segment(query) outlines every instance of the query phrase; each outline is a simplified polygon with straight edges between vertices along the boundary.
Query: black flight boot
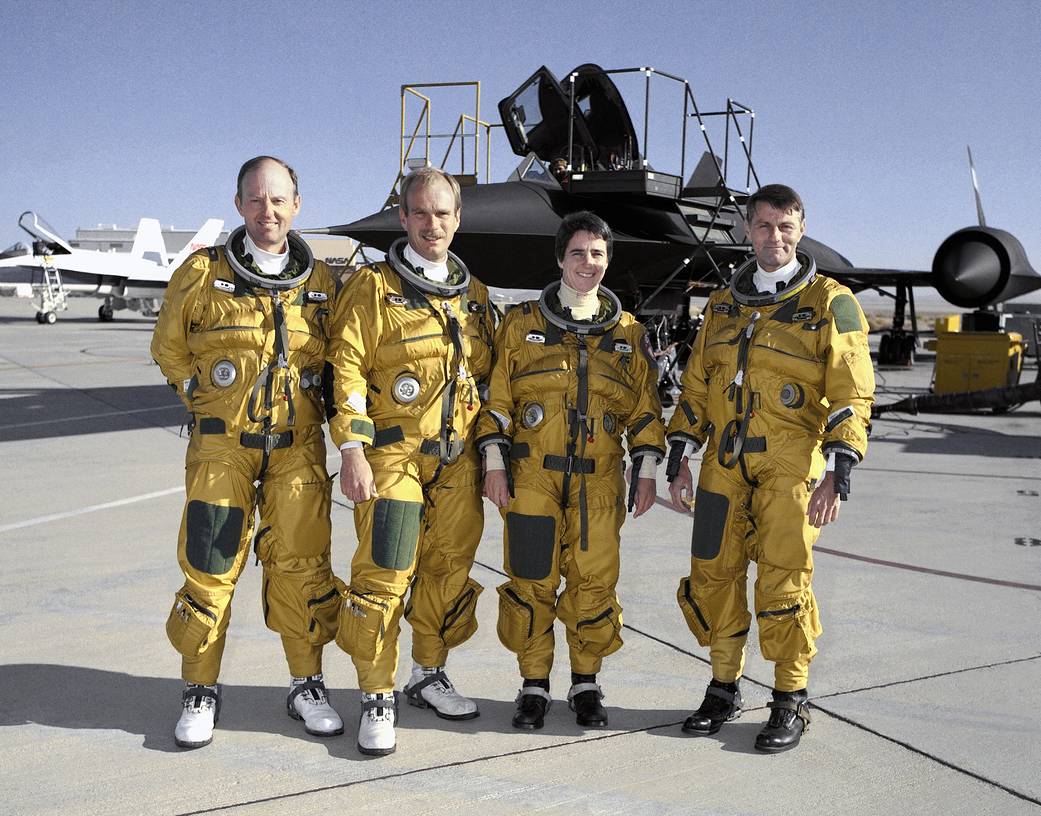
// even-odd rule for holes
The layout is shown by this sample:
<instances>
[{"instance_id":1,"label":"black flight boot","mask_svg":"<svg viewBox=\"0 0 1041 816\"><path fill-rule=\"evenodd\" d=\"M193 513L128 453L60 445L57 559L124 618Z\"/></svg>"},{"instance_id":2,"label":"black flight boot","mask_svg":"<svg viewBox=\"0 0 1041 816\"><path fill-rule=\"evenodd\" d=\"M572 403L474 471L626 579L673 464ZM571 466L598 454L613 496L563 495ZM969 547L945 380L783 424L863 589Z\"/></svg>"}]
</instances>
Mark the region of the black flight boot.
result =
<instances>
[{"instance_id":1,"label":"black flight boot","mask_svg":"<svg viewBox=\"0 0 1041 816\"><path fill-rule=\"evenodd\" d=\"M552 699L549 693L549 679L530 679L524 678L521 688L516 699L517 709L512 721L513 726L518 729L529 730L541 729L544 725L544 716L550 705Z\"/></svg>"},{"instance_id":2,"label":"black flight boot","mask_svg":"<svg viewBox=\"0 0 1041 816\"><path fill-rule=\"evenodd\" d=\"M596 675L582 674L572 672L572 686L568 694L569 707L576 713L576 720L577 724L584 727L599 728L607 727L608 721L607 714L601 702L604 695L596 680Z\"/></svg>"},{"instance_id":3,"label":"black flight boot","mask_svg":"<svg viewBox=\"0 0 1041 816\"><path fill-rule=\"evenodd\" d=\"M726 683L712 679L706 691L705 697L699 709L689 716L682 726L682 730L687 733L701 735L710 735L718 732L724 723L737 719L742 711L742 699L737 681Z\"/></svg>"},{"instance_id":4,"label":"black flight boot","mask_svg":"<svg viewBox=\"0 0 1041 816\"><path fill-rule=\"evenodd\" d=\"M781 752L795 747L799 742L802 734L808 729L810 722L807 690L788 692L773 690L773 700L767 704L771 711L768 723L758 735L755 742L755 748L760 751L771 753Z\"/></svg>"}]
</instances>

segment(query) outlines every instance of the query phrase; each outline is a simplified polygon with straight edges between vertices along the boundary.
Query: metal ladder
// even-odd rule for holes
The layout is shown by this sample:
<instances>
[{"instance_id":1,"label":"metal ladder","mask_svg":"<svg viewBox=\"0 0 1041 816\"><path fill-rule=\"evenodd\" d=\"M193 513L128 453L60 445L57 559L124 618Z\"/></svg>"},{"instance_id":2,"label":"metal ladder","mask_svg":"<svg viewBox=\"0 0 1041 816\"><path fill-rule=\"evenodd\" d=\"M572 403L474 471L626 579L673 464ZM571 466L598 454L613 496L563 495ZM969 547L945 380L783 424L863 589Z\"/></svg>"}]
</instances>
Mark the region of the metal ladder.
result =
<instances>
[{"instance_id":1,"label":"metal ladder","mask_svg":"<svg viewBox=\"0 0 1041 816\"><path fill-rule=\"evenodd\" d=\"M68 294L63 285L60 271L53 263L51 255L44 255L42 261L40 281L33 281L32 287L39 314L44 315L57 313L68 309L67 299Z\"/></svg>"}]
</instances>

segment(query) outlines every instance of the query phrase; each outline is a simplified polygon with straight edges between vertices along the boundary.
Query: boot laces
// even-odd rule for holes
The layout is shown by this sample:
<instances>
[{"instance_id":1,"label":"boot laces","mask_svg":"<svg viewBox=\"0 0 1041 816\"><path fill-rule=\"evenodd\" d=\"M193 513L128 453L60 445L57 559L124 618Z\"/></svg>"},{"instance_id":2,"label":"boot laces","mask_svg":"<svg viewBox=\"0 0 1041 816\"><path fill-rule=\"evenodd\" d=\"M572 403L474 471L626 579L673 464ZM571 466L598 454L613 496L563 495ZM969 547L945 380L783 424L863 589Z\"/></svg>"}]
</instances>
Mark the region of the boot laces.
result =
<instances>
[{"instance_id":1,"label":"boot laces","mask_svg":"<svg viewBox=\"0 0 1041 816\"><path fill-rule=\"evenodd\" d=\"M368 709L365 713L366 717L373 723L378 723L392 721L393 713L393 706L387 706L385 707L375 707ZM391 695L383 694L374 694L370 697L366 695L366 700L386 700L391 699Z\"/></svg>"},{"instance_id":2,"label":"boot laces","mask_svg":"<svg viewBox=\"0 0 1041 816\"><path fill-rule=\"evenodd\" d=\"M320 705L327 704L328 701L323 684L322 687L307 689L299 695L309 702L315 705ZM322 673L304 678L292 678L292 687L300 685L306 682L313 682L324 683L324 679Z\"/></svg>"},{"instance_id":3,"label":"boot laces","mask_svg":"<svg viewBox=\"0 0 1041 816\"><path fill-rule=\"evenodd\" d=\"M215 709L215 701L212 697L195 694L187 697L184 701L184 710L193 714L198 714ZM216 687L206 686L206 687L216 692Z\"/></svg>"}]
</instances>

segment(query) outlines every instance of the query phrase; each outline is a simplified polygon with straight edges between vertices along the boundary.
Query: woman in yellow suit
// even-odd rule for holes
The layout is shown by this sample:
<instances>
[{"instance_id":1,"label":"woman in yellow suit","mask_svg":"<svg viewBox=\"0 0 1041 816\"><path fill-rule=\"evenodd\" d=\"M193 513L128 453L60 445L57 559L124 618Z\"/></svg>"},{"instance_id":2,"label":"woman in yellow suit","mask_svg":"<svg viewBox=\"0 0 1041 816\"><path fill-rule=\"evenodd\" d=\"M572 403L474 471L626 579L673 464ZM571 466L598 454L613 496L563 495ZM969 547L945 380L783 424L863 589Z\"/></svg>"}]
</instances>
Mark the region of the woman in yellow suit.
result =
<instances>
[{"instance_id":1,"label":"woman in yellow suit","mask_svg":"<svg viewBox=\"0 0 1041 816\"><path fill-rule=\"evenodd\" d=\"M611 256L612 234L607 224L590 212L566 216L556 237L556 252L563 278L547 287L539 300L525 303L510 312L497 334L489 398L478 425L478 444L486 459L485 494L501 509L505 522L505 567L510 579L500 587L499 638L517 656L523 681L513 725L522 729L541 729L550 699L549 680L554 648L553 622L559 617L566 629L573 678L568 700L580 726L603 727L608 723L596 677L604 657L621 647L622 610L614 590L619 576L619 533L625 514L622 434L626 436L633 467L629 504L638 517L653 505L655 494L655 471L666 450L654 365L643 327L621 308L617 297L601 284ZM567 584L558 598L561 577Z\"/></svg>"}]
</instances>

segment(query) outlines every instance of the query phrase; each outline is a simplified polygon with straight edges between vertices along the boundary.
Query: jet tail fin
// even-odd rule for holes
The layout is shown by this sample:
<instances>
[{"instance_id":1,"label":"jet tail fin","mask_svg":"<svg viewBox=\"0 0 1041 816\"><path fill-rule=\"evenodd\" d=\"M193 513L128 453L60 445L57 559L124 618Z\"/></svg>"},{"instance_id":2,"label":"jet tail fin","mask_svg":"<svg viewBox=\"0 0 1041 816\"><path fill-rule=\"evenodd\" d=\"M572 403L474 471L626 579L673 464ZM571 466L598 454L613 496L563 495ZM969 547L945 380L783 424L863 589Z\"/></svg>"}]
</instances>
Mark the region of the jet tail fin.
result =
<instances>
[{"instance_id":1,"label":"jet tail fin","mask_svg":"<svg viewBox=\"0 0 1041 816\"><path fill-rule=\"evenodd\" d=\"M726 189L726 185L720 171L722 164L721 160L708 151L704 151L697 165L688 180L682 192L686 196L700 196L715 194L721 189Z\"/></svg>"},{"instance_id":2,"label":"jet tail fin","mask_svg":"<svg viewBox=\"0 0 1041 816\"><path fill-rule=\"evenodd\" d=\"M979 224L979 226L986 226L977 176L974 165L970 146L967 146L968 158L971 177L974 192Z\"/></svg>"},{"instance_id":3,"label":"jet tail fin","mask_svg":"<svg viewBox=\"0 0 1041 816\"><path fill-rule=\"evenodd\" d=\"M164 268L167 264L165 243L163 239L160 225L158 220L151 218L141 218L135 236L131 252L131 257L150 261Z\"/></svg>"},{"instance_id":4,"label":"jet tail fin","mask_svg":"<svg viewBox=\"0 0 1041 816\"><path fill-rule=\"evenodd\" d=\"M170 261L170 268L175 269L181 265L190 254L198 250L215 244L223 227L223 219L208 219L181 251Z\"/></svg>"}]
</instances>

